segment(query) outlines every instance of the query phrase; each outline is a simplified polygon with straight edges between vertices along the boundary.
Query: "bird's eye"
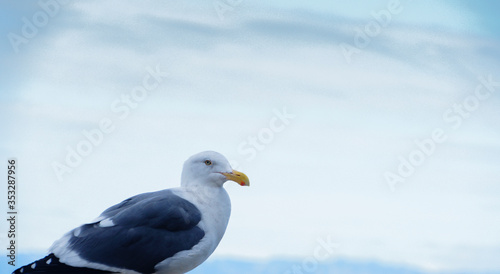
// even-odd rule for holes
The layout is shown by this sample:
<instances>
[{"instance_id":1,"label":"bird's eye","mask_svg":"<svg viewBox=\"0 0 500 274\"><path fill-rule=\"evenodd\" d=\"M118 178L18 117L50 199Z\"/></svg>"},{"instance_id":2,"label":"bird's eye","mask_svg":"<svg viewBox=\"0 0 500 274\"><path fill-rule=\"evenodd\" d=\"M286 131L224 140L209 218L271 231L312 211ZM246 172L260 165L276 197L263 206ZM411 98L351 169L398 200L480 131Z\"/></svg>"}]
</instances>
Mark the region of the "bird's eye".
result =
<instances>
[{"instance_id":1,"label":"bird's eye","mask_svg":"<svg viewBox=\"0 0 500 274\"><path fill-rule=\"evenodd\" d=\"M212 162L209 160L205 160L205 162L204 163L208 166L212 165Z\"/></svg>"}]
</instances>

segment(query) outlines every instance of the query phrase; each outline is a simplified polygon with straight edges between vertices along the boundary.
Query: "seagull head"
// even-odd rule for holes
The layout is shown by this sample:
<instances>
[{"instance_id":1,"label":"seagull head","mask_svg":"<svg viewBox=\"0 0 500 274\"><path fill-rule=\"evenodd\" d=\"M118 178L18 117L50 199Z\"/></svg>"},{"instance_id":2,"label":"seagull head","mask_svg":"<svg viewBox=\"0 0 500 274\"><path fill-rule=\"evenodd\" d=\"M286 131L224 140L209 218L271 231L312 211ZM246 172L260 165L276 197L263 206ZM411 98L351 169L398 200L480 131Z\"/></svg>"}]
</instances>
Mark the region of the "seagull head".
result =
<instances>
[{"instance_id":1,"label":"seagull head","mask_svg":"<svg viewBox=\"0 0 500 274\"><path fill-rule=\"evenodd\" d=\"M243 186L249 186L249 178L243 173L232 169L227 159L222 154L212 151L206 151L194 155L184 162L181 180L181 185L186 187L191 186L217 186L221 187L226 181L231 180Z\"/></svg>"}]
</instances>

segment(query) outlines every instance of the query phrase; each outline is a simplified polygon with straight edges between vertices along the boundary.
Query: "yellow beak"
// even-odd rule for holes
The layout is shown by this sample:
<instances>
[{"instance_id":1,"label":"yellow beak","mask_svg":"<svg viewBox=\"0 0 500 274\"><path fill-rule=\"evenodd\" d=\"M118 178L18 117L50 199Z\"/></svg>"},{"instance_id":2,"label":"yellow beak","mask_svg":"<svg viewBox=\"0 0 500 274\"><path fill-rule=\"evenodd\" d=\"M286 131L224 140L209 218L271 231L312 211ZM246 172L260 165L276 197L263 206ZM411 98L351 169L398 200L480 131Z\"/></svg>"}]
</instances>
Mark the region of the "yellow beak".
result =
<instances>
[{"instance_id":1,"label":"yellow beak","mask_svg":"<svg viewBox=\"0 0 500 274\"><path fill-rule=\"evenodd\" d=\"M234 181L242 186L248 186L250 185L248 177L244 173L234 170L232 172L222 173L226 178L228 180Z\"/></svg>"}]
</instances>

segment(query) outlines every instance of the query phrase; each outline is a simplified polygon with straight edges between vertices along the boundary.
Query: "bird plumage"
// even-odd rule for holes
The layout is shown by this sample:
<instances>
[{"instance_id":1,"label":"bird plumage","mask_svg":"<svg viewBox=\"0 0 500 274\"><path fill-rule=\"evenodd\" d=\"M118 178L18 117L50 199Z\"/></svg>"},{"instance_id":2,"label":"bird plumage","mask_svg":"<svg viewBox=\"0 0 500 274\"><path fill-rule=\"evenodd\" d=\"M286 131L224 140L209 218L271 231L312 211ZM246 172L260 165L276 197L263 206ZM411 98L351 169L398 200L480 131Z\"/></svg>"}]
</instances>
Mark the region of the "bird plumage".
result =
<instances>
[{"instance_id":1,"label":"bird plumage","mask_svg":"<svg viewBox=\"0 0 500 274\"><path fill-rule=\"evenodd\" d=\"M193 269L207 259L215 249L222 238L228 223L231 209L229 197L222 186L226 180L234 180L243 185L248 185L248 178L243 174L232 170L226 159L217 152L203 152L190 157L184 164L181 182L181 187L136 195L107 209L94 221L73 229L52 245L49 256L19 269L14 273L87 273L92 270L96 273L183 273Z\"/></svg>"}]
</instances>

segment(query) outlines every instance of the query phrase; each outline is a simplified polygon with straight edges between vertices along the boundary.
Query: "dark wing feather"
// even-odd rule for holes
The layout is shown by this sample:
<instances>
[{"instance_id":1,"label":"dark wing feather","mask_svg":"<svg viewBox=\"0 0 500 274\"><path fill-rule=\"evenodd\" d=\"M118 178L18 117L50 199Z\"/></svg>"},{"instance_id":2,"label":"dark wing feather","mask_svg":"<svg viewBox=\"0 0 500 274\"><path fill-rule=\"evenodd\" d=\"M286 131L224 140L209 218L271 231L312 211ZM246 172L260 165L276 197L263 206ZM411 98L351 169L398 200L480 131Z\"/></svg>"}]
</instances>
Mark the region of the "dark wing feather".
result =
<instances>
[{"instance_id":1,"label":"dark wing feather","mask_svg":"<svg viewBox=\"0 0 500 274\"><path fill-rule=\"evenodd\" d=\"M201 212L191 203L167 190L138 195L124 201L106 210L101 215L110 219L115 225L107 227L101 227L98 222L84 225L78 228L80 233L74 233L69 242L69 248L77 253L85 260L110 266L128 269L143 273L153 273L155 265L183 250L191 249L195 245L204 237L205 232L197 226L201 218Z\"/></svg>"},{"instance_id":2,"label":"dark wing feather","mask_svg":"<svg viewBox=\"0 0 500 274\"><path fill-rule=\"evenodd\" d=\"M79 267L73 267L60 262L58 258L52 253L45 257L25 266L21 267L13 272L13 274L26 274L35 273L42 274L40 273L63 274L69 274L67 273L76 274L80 274L87 273L85 274L110 273L114 273L112 272L99 270L87 268Z\"/></svg>"}]
</instances>

